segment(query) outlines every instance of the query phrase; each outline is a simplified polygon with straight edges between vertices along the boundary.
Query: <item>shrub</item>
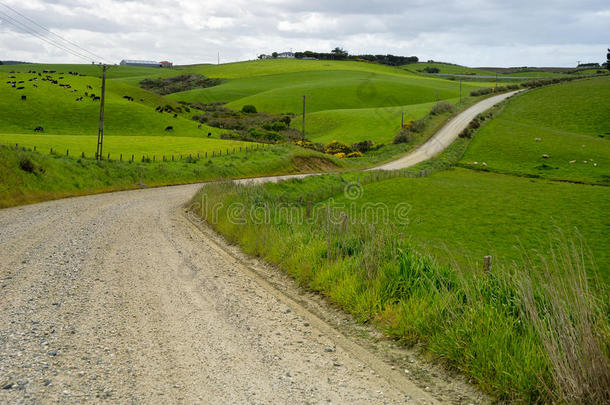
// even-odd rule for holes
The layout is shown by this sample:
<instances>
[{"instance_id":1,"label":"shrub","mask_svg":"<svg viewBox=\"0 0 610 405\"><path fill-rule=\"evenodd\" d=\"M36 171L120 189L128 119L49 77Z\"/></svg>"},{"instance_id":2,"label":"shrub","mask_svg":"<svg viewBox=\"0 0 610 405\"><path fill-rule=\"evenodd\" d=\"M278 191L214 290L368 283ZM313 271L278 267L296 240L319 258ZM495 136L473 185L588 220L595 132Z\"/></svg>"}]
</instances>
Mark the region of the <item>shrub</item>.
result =
<instances>
[{"instance_id":1,"label":"shrub","mask_svg":"<svg viewBox=\"0 0 610 405\"><path fill-rule=\"evenodd\" d=\"M346 154L342 152L338 152L340 153L336 153L332 155L336 157L336 158L343 159L346 157Z\"/></svg>"},{"instance_id":2,"label":"shrub","mask_svg":"<svg viewBox=\"0 0 610 405\"><path fill-rule=\"evenodd\" d=\"M370 140L365 140L360 142L354 143L351 145L351 149L358 152L363 153L365 153L369 151L373 148L374 144L374 142Z\"/></svg>"},{"instance_id":3,"label":"shrub","mask_svg":"<svg viewBox=\"0 0 610 405\"><path fill-rule=\"evenodd\" d=\"M413 140L413 134L411 131L403 129L394 137L393 142L394 144L407 143L411 143Z\"/></svg>"},{"instance_id":4,"label":"shrub","mask_svg":"<svg viewBox=\"0 0 610 405\"><path fill-rule=\"evenodd\" d=\"M472 136L472 130L468 127L464 129L459 135L460 138L466 138L470 139Z\"/></svg>"},{"instance_id":5,"label":"shrub","mask_svg":"<svg viewBox=\"0 0 610 405\"><path fill-rule=\"evenodd\" d=\"M410 131L418 133L422 133L425 130L426 126L426 119L425 117L418 120L413 121L413 122L409 129Z\"/></svg>"},{"instance_id":6,"label":"shrub","mask_svg":"<svg viewBox=\"0 0 610 405\"><path fill-rule=\"evenodd\" d=\"M441 72L440 71L440 69L436 67L432 67L428 66L423 69L424 72L433 74Z\"/></svg>"},{"instance_id":7,"label":"shrub","mask_svg":"<svg viewBox=\"0 0 610 405\"><path fill-rule=\"evenodd\" d=\"M347 156L347 158L354 158L363 157L363 155L362 153L358 151L356 151L349 153Z\"/></svg>"},{"instance_id":8,"label":"shrub","mask_svg":"<svg viewBox=\"0 0 610 405\"><path fill-rule=\"evenodd\" d=\"M332 141L326 145L324 151L325 153L335 155L339 153L347 154L353 151L351 149L347 144L337 141Z\"/></svg>"},{"instance_id":9,"label":"shrub","mask_svg":"<svg viewBox=\"0 0 610 405\"><path fill-rule=\"evenodd\" d=\"M470 92L470 96L474 96L472 97L479 96L489 94L493 92L493 89L491 88L482 88L480 89L474 90Z\"/></svg>"},{"instance_id":10,"label":"shrub","mask_svg":"<svg viewBox=\"0 0 610 405\"><path fill-rule=\"evenodd\" d=\"M276 122L271 125L271 129L274 131L282 131L288 129L288 127L285 122L281 121L277 121L279 122Z\"/></svg>"},{"instance_id":11,"label":"shrub","mask_svg":"<svg viewBox=\"0 0 610 405\"><path fill-rule=\"evenodd\" d=\"M455 111L455 106L448 102L442 101L444 102L439 102L432 107L430 111L431 116L432 115L439 115L445 113L451 113Z\"/></svg>"},{"instance_id":12,"label":"shrub","mask_svg":"<svg viewBox=\"0 0 610 405\"><path fill-rule=\"evenodd\" d=\"M257 113L257 110L255 106L253 105L244 105L241 110L244 113L250 114L251 113Z\"/></svg>"},{"instance_id":13,"label":"shrub","mask_svg":"<svg viewBox=\"0 0 610 405\"><path fill-rule=\"evenodd\" d=\"M25 157L21 159L19 163L19 167L24 171L29 173L33 173L36 171L37 167L34 162L30 159L26 157Z\"/></svg>"}]
</instances>

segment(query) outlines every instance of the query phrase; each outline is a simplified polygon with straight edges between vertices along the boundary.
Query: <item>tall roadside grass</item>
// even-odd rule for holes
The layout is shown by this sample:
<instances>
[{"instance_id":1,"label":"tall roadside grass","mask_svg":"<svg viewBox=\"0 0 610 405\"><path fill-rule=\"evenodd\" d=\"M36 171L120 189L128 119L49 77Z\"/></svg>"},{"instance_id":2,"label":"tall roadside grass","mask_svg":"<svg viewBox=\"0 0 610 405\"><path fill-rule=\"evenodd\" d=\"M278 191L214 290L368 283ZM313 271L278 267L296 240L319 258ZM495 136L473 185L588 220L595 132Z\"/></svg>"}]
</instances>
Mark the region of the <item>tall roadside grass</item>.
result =
<instances>
[{"instance_id":1,"label":"tall roadside grass","mask_svg":"<svg viewBox=\"0 0 610 405\"><path fill-rule=\"evenodd\" d=\"M307 202L286 203L280 201L281 185L242 186L231 183L214 183L204 187L192 202L190 212L239 245L247 252L276 264L304 286L321 293L363 322L373 323L390 335L407 345L419 345L438 360L470 376L478 385L501 401L544 403L601 403L609 401L609 306L605 286L592 281L589 273L591 261L578 244L564 238L555 242L552 258L529 257L517 266L497 267L488 272L478 269L463 269L441 264L432 257L417 251L404 233L373 211L357 213L322 202L314 205Z\"/></svg>"}]
</instances>

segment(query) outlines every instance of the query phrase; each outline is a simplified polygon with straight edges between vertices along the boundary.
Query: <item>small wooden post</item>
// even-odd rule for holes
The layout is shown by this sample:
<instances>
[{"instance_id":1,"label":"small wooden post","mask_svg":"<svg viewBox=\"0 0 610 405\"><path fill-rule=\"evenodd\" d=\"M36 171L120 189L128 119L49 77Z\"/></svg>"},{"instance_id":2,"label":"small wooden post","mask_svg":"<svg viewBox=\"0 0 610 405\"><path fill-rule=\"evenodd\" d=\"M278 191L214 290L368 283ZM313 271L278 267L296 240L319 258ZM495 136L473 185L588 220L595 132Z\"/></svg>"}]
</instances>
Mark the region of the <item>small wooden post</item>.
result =
<instances>
[{"instance_id":1,"label":"small wooden post","mask_svg":"<svg viewBox=\"0 0 610 405\"><path fill-rule=\"evenodd\" d=\"M53 154L53 151L51 146L50 150L50 154Z\"/></svg>"},{"instance_id":2,"label":"small wooden post","mask_svg":"<svg viewBox=\"0 0 610 405\"><path fill-rule=\"evenodd\" d=\"M134 162L134 154L132 154L131 161L132 162Z\"/></svg>"},{"instance_id":3,"label":"small wooden post","mask_svg":"<svg viewBox=\"0 0 610 405\"><path fill-rule=\"evenodd\" d=\"M66 156L69 157L69 151L67 148L66 152Z\"/></svg>"},{"instance_id":4,"label":"small wooden post","mask_svg":"<svg viewBox=\"0 0 610 405\"><path fill-rule=\"evenodd\" d=\"M36 146L34 146L33 149L33 151L36 151Z\"/></svg>"},{"instance_id":5,"label":"small wooden post","mask_svg":"<svg viewBox=\"0 0 610 405\"><path fill-rule=\"evenodd\" d=\"M487 255L485 256L484 257L484 270L487 274L488 273L491 271L492 263L492 256L488 255Z\"/></svg>"},{"instance_id":6,"label":"small wooden post","mask_svg":"<svg viewBox=\"0 0 610 405\"><path fill-rule=\"evenodd\" d=\"M85 154L86 153L82 152L81 157L84 158L85 158Z\"/></svg>"},{"instance_id":7,"label":"small wooden post","mask_svg":"<svg viewBox=\"0 0 610 405\"><path fill-rule=\"evenodd\" d=\"M110 153L108 153L107 158L108 161L110 161Z\"/></svg>"},{"instance_id":8,"label":"small wooden post","mask_svg":"<svg viewBox=\"0 0 610 405\"><path fill-rule=\"evenodd\" d=\"M120 160L122 163L122 152L120 155Z\"/></svg>"}]
</instances>

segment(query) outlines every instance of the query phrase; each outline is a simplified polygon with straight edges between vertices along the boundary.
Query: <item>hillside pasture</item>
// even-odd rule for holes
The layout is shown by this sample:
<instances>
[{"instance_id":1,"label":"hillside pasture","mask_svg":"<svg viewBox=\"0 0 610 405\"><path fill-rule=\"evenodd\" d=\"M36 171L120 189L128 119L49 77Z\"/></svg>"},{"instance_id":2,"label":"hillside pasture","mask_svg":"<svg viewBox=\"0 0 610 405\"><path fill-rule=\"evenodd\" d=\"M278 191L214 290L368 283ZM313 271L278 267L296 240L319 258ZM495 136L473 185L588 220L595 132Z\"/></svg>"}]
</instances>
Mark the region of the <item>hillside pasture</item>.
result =
<instances>
[{"instance_id":1,"label":"hillside pasture","mask_svg":"<svg viewBox=\"0 0 610 405\"><path fill-rule=\"evenodd\" d=\"M212 152L226 154L228 148L231 154L235 148L238 152L241 146L244 150L263 146L252 143L206 138L170 136L124 136L110 135L104 137L103 153L105 158L109 153L112 159L119 159L120 154L125 161L133 154L136 158L140 158L144 155L148 157L160 159L164 156L169 158L173 155L179 156L199 153L203 156L206 152L211 156ZM7 145L18 145L31 149L35 147L39 153L49 153L52 148L57 154L65 154L68 150L70 155L79 157L84 152L86 157L92 158L95 154L97 145L97 135L47 135L13 134L0 134L0 143Z\"/></svg>"},{"instance_id":2,"label":"hillside pasture","mask_svg":"<svg viewBox=\"0 0 610 405\"><path fill-rule=\"evenodd\" d=\"M480 163L485 161L487 170L553 179L610 185L610 105L607 101L610 97L610 78L604 77L559 84L532 90L520 95L507 104L499 116L486 125L476 134L463 158L462 164L475 168L480 168Z\"/></svg>"}]
</instances>

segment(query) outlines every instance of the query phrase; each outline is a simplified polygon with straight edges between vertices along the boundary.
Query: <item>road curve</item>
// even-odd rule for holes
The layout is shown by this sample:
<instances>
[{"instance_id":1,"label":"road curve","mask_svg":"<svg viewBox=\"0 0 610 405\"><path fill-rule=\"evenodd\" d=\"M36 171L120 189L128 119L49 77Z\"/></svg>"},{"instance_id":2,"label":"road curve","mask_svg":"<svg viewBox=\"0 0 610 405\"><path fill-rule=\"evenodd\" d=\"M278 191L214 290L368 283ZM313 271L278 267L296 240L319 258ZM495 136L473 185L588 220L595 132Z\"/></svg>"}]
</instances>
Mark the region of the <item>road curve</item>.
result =
<instances>
[{"instance_id":1,"label":"road curve","mask_svg":"<svg viewBox=\"0 0 610 405\"><path fill-rule=\"evenodd\" d=\"M470 107L452 119L427 141L421 145L414 151L398 159L368 170L396 170L411 167L435 156L443 151L457 139L459 135L476 116L509 97L521 91L518 90L490 97L481 101Z\"/></svg>"},{"instance_id":2,"label":"road curve","mask_svg":"<svg viewBox=\"0 0 610 405\"><path fill-rule=\"evenodd\" d=\"M390 366L303 304L298 290L292 295L280 291L253 269L262 264L232 253L230 246L194 225L185 216L183 206L201 186L197 184L86 196L0 210L0 403L80 403L84 402L141 403L387 403L487 402L456 379L425 389L408 378L403 369ZM514 93L491 97L466 110L412 154L378 168L393 169L408 167L440 152L475 115ZM283 176L257 180L270 182ZM425 376L426 385L436 377Z\"/></svg>"},{"instance_id":3,"label":"road curve","mask_svg":"<svg viewBox=\"0 0 610 405\"><path fill-rule=\"evenodd\" d=\"M300 302L302 295L293 285L294 295L282 293L252 269L263 264L231 254L228 246L194 225L185 217L183 204L193 196L200 184L111 193L60 200L0 210L0 403L76 403L89 402L136 403L354 403L437 403L436 398L463 398L465 390L452 381L436 385L426 382L424 386L413 384L403 369L391 367ZM343 314L338 324L346 322Z\"/></svg>"}]
</instances>

